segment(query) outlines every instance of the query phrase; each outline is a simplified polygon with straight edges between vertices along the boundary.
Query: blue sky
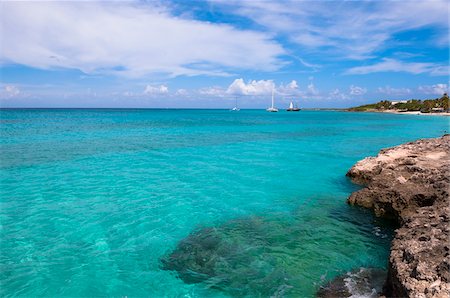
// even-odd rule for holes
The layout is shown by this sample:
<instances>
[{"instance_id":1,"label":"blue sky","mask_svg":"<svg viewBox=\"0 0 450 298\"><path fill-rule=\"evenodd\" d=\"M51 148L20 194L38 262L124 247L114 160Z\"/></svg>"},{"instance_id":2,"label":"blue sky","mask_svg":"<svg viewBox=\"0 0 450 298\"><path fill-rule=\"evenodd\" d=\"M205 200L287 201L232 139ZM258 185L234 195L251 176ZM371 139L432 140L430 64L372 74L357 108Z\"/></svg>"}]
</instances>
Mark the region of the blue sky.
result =
<instances>
[{"instance_id":1,"label":"blue sky","mask_svg":"<svg viewBox=\"0 0 450 298\"><path fill-rule=\"evenodd\" d=\"M269 106L271 90L275 89L277 107L287 106L290 99L294 99L303 107L347 107L386 99L437 98L449 89L449 3L445 1L238 1L232 0L194 1L1 1L0 107L117 107L170 108L231 108L236 96L242 108L263 108Z\"/></svg>"}]
</instances>

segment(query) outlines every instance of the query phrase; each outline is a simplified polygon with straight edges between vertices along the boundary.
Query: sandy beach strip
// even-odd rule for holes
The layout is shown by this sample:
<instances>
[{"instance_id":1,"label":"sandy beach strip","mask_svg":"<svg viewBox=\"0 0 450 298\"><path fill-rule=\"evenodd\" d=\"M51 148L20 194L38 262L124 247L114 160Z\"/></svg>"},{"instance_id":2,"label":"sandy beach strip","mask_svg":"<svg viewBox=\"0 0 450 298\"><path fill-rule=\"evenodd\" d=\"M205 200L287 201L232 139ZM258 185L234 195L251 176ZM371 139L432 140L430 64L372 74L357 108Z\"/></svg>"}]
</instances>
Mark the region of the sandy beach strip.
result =
<instances>
[{"instance_id":1,"label":"sandy beach strip","mask_svg":"<svg viewBox=\"0 0 450 298\"><path fill-rule=\"evenodd\" d=\"M394 114L405 115L415 115L434 116L450 116L450 112L446 112L434 113L433 112L427 113L423 113L419 111L409 111L403 112L396 110L365 110L367 111L362 111L365 112L384 113Z\"/></svg>"}]
</instances>

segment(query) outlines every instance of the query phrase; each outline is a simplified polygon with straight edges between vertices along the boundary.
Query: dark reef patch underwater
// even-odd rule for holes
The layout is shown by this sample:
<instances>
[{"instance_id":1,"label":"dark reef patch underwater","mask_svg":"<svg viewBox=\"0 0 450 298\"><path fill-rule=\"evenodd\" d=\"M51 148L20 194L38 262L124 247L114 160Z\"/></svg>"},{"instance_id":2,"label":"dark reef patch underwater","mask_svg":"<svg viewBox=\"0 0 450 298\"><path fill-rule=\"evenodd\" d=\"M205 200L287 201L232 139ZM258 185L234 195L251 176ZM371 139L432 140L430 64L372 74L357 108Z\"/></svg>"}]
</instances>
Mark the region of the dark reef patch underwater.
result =
<instances>
[{"instance_id":1,"label":"dark reef patch underwater","mask_svg":"<svg viewBox=\"0 0 450 298\"><path fill-rule=\"evenodd\" d=\"M177 272L177 276L187 284L202 283L206 286L232 296L306 296L314 296L319 289L328 296L335 289L329 281L354 277L354 284L362 291L371 285L366 282L372 271L367 274L356 274L345 276L347 272L356 268L365 267L380 263L380 258L387 260L387 252L379 247L389 243L392 233L392 226L375 218L368 211L343 205L342 209L328 210L325 217L318 207L314 213L299 210L294 214L275 214L231 220L215 227L205 227L197 229L179 242L176 247L161 258L161 269ZM373 271L377 274L382 270ZM367 292L373 292L371 287Z\"/></svg>"}]
</instances>

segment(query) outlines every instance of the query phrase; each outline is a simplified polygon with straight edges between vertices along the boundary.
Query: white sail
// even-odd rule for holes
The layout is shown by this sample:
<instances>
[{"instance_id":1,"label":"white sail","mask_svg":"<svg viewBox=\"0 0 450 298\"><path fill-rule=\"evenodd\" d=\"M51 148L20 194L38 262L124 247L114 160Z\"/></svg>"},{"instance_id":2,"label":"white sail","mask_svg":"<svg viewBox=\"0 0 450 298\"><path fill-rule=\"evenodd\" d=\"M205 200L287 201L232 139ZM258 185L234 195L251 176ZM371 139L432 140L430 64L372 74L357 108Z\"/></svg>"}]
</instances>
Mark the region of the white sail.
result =
<instances>
[{"instance_id":1,"label":"white sail","mask_svg":"<svg viewBox=\"0 0 450 298\"><path fill-rule=\"evenodd\" d=\"M291 100L289 106L289 108L287 108L288 113L289 112L296 112L300 111L300 108L297 107L297 103L293 103L295 102L292 100Z\"/></svg>"}]
</instances>

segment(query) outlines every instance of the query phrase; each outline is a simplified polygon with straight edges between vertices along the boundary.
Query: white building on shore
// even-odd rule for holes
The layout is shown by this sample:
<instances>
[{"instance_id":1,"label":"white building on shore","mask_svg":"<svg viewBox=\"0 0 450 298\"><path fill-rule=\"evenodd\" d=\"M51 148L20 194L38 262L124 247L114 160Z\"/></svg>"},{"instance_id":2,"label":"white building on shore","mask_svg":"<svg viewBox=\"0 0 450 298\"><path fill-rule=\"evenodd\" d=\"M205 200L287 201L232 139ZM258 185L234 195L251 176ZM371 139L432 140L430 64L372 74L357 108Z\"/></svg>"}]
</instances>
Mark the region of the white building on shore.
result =
<instances>
[{"instance_id":1,"label":"white building on shore","mask_svg":"<svg viewBox=\"0 0 450 298\"><path fill-rule=\"evenodd\" d=\"M400 100L398 101L393 101L392 100L391 105L394 105L400 103L406 103L409 101L407 100Z\"/></svg>"}]
</instances>

